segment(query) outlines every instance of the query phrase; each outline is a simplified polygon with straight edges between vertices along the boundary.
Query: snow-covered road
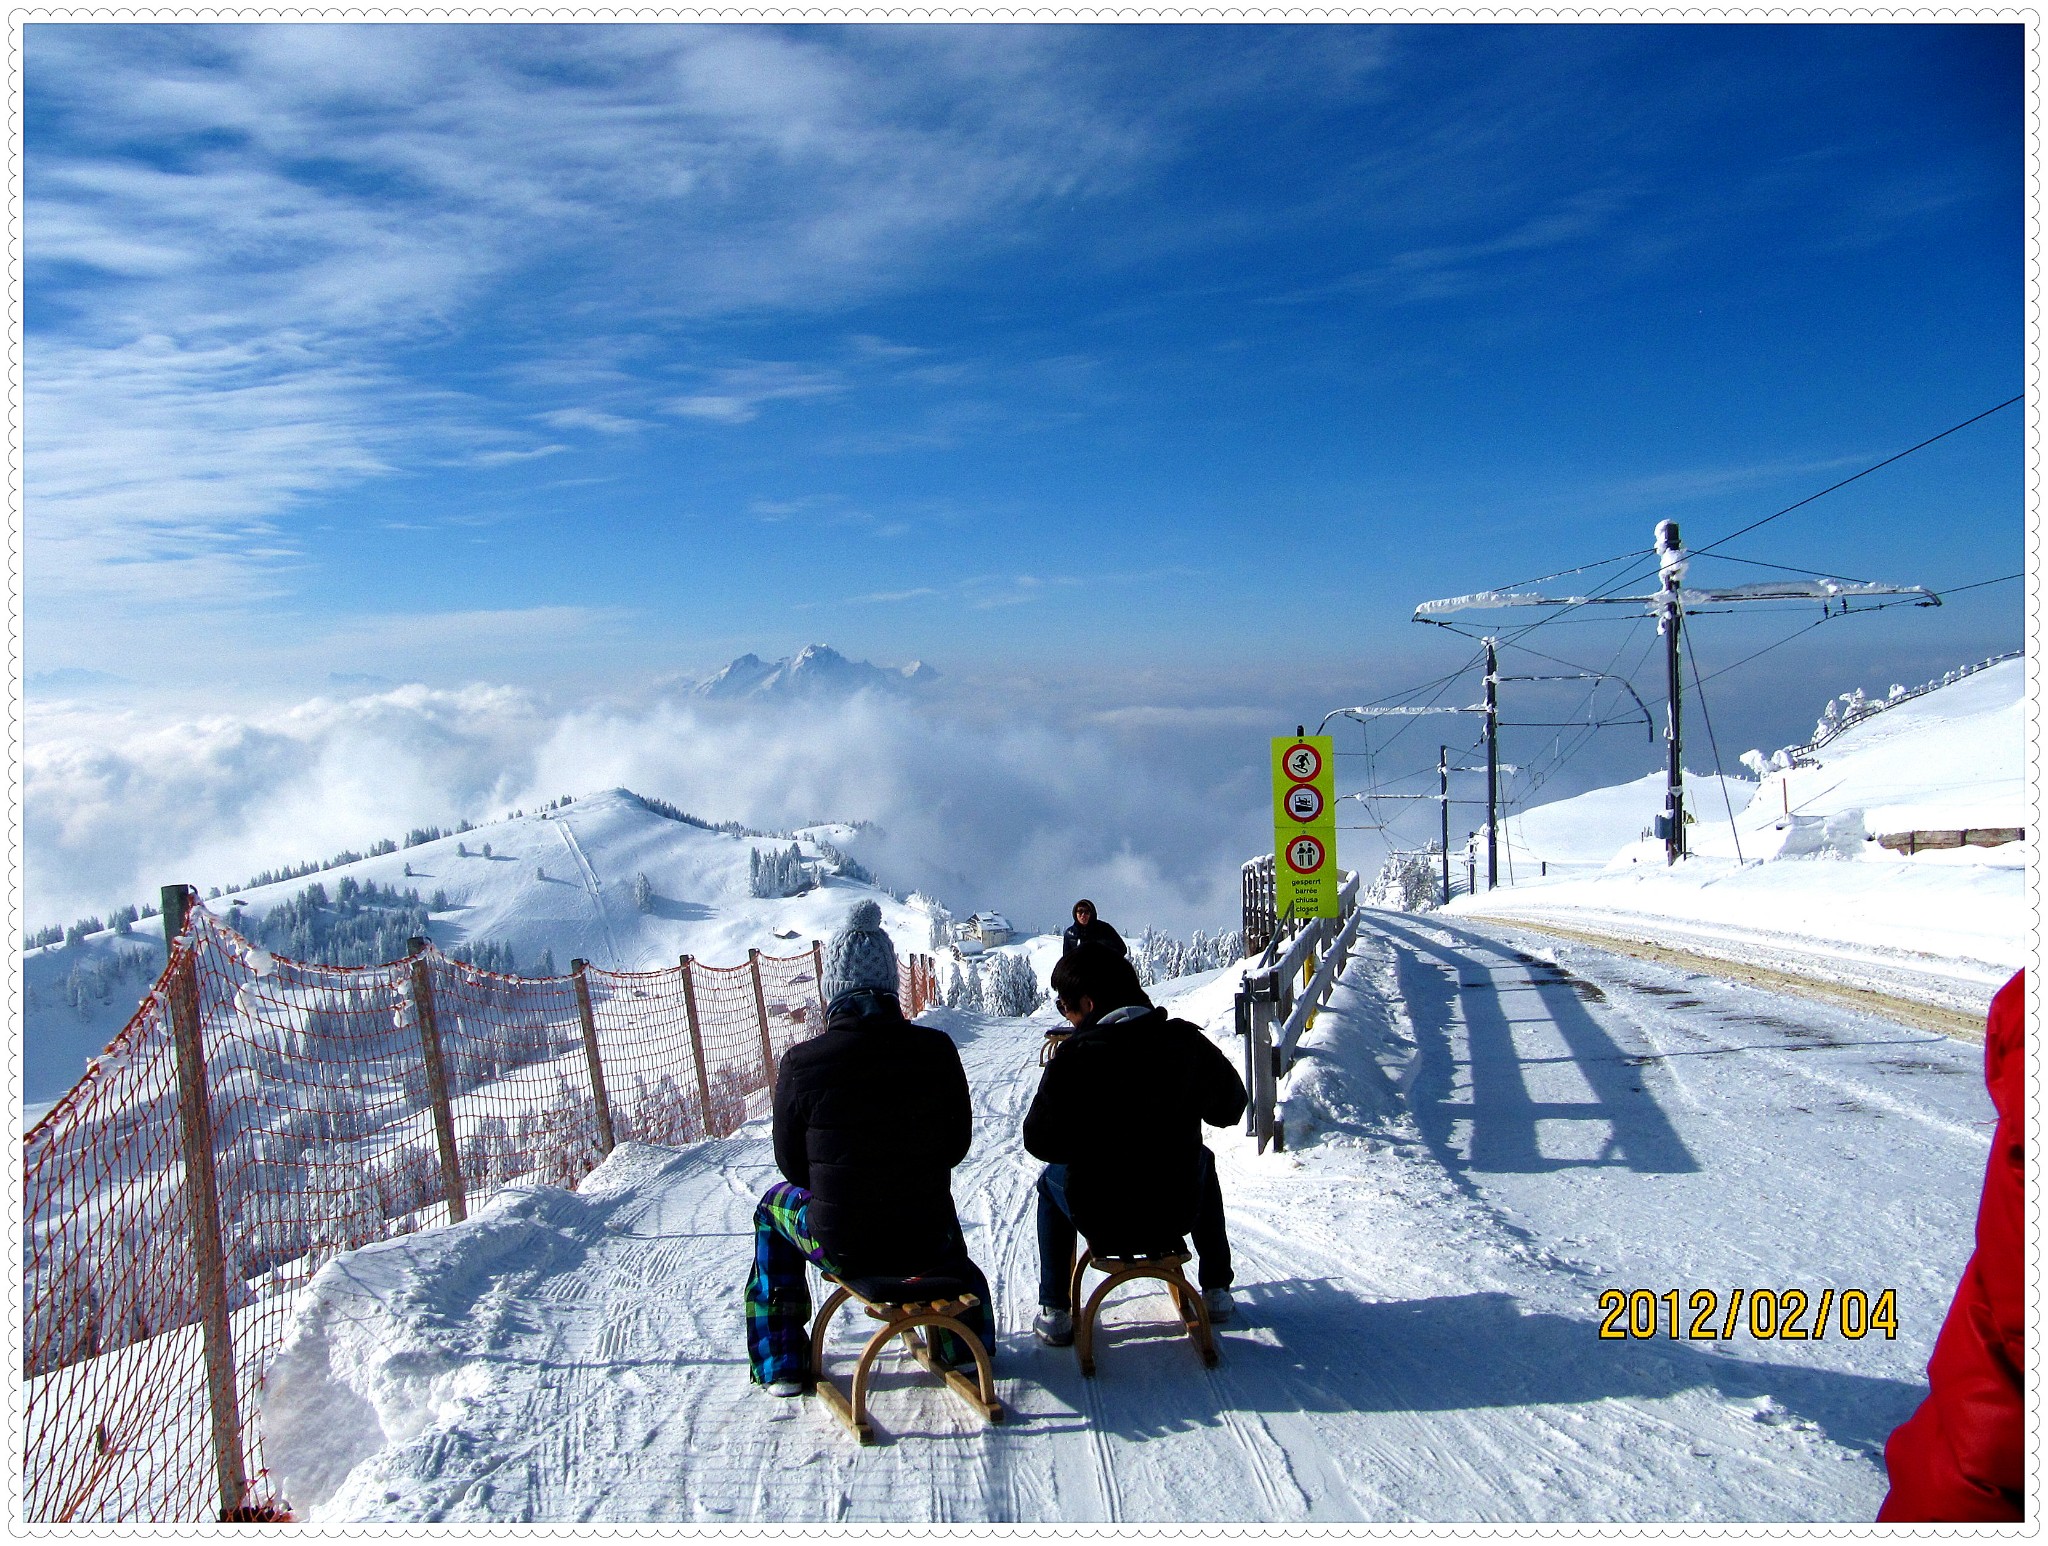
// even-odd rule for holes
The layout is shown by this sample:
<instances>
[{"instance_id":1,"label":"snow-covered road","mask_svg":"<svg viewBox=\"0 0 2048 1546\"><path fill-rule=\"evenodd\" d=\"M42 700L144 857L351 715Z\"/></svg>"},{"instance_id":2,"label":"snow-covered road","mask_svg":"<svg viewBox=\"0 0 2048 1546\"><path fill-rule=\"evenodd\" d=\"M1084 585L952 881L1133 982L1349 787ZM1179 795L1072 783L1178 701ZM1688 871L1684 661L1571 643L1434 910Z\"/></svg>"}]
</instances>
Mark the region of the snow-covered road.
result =
<instances>
[{"instance_id":1,"label":"snow-covered road","mask_svg":"<svg viewBox=\"0 0 2048 1546\"><path fill-rule=\"evenodd\" d=\"M747 1384L738 1307L754 1199L773 1177L765 1120L688 1151L625 1146L578 1193L512 1188L460 1225L370 1247L330 1267L269 1382L270 1462L303 1517L361 1520L1602 1520L1869 1519L1883 1492L1881 1441L1918 1399L1921 1367L1967 1249L1990 1126L1975 1047L1492 926L1378 913L1287 1085L1288 1153L1255 1156L1241 1134L1214 1134L1237 1254L1241 1317L1222 1329L1223 1364L1211 1372L1163 1328L1161 1297L1114 1302L1096 1380L1029 1336L1036 1271L1029 1160L1016 1133L1036 1081L1040 1024L946 1014L976 1093L979 1137L954 1186L971 1245L996 1287L1004 1427L986 1428L907 1363L885 1358L872 1405L883 1444L859 1450L814 1400L777 1401ZM1825 1339L1601 1339L1601 1292L1717 1290L1716 1333L1732 1289L1896 1291L1898 1335L1844 1339L1835 1310ZM1178 983L1177 1008L1229 1040L1231 980Z\"/></svg>"}]
</instances>

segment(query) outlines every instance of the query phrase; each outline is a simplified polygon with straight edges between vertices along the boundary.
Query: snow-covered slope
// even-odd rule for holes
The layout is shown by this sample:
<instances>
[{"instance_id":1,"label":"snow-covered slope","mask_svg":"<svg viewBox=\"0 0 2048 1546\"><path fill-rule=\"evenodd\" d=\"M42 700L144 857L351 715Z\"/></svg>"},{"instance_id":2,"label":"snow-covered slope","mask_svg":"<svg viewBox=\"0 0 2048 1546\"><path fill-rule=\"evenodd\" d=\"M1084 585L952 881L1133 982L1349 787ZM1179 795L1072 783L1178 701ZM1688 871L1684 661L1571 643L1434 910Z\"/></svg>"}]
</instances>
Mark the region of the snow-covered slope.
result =
<instances>
[{"instance_id":1,"label":"snow-covered slope","mask_svg":"<svg viewBox=\"0 0 2048 1546\"><path fill-rule=\"evenodd\" d=\"M827 874L821 886L795 898L757 898L749 894L750 853L788 847L791 839L734 836L661 816L624 789L586 795L554 810L524 815L308 876L246 890L207 904L232 923L238 914L263 915L318 881L332 896L345 879L447 901L431 913L428 934L443 951L490 942L509 948L517 969L531 973L550 954L559 973L577 956L617 971L672 966L686 953L718 966L745 960L748 949L788 957L831 935L860 896L876 899L899 954L929 949L927 915L869 886ZM73 946L48 947L26 955L25 1099L31 1116L71 1085L129 1017L164 961L160 919L144 919L126 937L104 932ZM796 835L807 857L816 857L818 838L842 847L855 839L853 828L823 825ZM646 874L651 894L644 912L636 902L636 877Z\"/></svg>"},{"instance_id":2,"label":"snow-covered slope","mask_svg":"<svg viewBox=\"0 0 2048 1546\"><path fill-rule=\"evenodd\" d=\"M812 1399L778 1401L748 1383L740 1311L755 1199L775 1176L766 1119L685 1150L625 1145L574 1192L513 1185L457 1225L365 1247L323 1269L264 1385L268 1463L298 1510L318 1522L820 1522L1869 1520L1884 1492L1881 1443L1926 1391L1919 1372L1968 1245L1990 1114L1971 1048L1820 1005L1787 1019L1771 996L1574 948L1554 963L1439 920L1375 913L1287 1088L1288 1151L1256 1154L1240 1133L1211 1130L1229 1218L1240 1316L1220 1328L1221 1365L1206 1371L1165 1323L1165 1300L1133 1284L1106 1306L1097 1378L1031 1336L1037 1265L1031 1212L1038 1167L1018 1141L1049 1009L1032 1022L935 1013L960 1046L976 1105L974 1148L953 1179L967 1244L993 1281L1000 1427L986 1427L892 1349L876 1367L871 1414L885 1441L859 1448ZM1602 1340L1603 1293L1710 1290L1718 1308L1707 1334ZM1235 1054L1228 971L1161 986L1157 995ZM1798 1292L1798 1340L1719 1328L1733 1289ZM1891 1290L1898 1332L1810 1337L1817 1306ZM841 1317L830 1348L835 1372L850 1370L858 1317Z\"/></svg>"},{"instance_id":3,"label":"snow-covered slope","mask_svg":"<svg viewBox=\"0 0 2048 1546\"><path fill-rule=\"evenodd\" d=\"M2025 661L2012 659L1865 719L1822 746L1809 765L1768 772L1760 784L1688 777L1691 855L1677 867L1665 866L1661 844L1639 835L1662 804L1662 777L1654 776L1530 810L1509 820L1502 888L1455 902L1452 910L1599 925L1649 919L1690 932L1690 942L1765 943L1821 956L1856 957L1886 971L1886 989L1911 992L1914 978L1926 979L1931 999L1982 1008L1990 993L2023 959L2027 918L2025 873L2034 842L1898 853L1875 841L1888 833L2027 825L2025 762Z\"/></svg>"}]
</instances>

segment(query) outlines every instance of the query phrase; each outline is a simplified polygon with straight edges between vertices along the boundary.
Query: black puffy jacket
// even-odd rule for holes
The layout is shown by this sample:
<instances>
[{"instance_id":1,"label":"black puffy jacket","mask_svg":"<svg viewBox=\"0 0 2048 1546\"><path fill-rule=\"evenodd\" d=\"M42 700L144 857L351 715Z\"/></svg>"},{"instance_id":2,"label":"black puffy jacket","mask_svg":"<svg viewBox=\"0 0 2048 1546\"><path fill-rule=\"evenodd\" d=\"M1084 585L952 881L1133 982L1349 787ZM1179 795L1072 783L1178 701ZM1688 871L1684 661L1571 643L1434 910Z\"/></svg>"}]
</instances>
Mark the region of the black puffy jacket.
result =
<instances>
[{"instance_id":1,"label":"black puffy jacket","mask_svg":"<svg viewBox=\"0 0 2048 1546\"><path fill-rule=\"evenodd\" d=\"M1119 956L1128 956L1127 945L1114 928L1097 916L1086 927L1077 922L1071 924L1064 930L1062 957L1070 954L1082 944L1096 944L1106 947Z\"/></svg>"},{"instance_id":2,"label":"black puffy jacket","mask_svg":"<svg viewBox=\"0 0 2048 1546\"><path fill-rule=\"evenodd\" d=\"M834 1001L822 1034L791 1047L781 1061L774 1094L773 1143L777 1166L786 1179L810 1191L810 1227L836 1269L858 1275L914 1275L951 1259L962 1247L950 1189L950 1173L971 1147L971 1107L968 1087L956 1046L944 1032L906 1021L892 996L862 991Z\"/></svg>"},{"instance_id":3,"label":"black puffy jacket","mask_svg":"<svg viewBox=\"0 0 2048 1546\"><path fill-rule=\"evenodd\" d=\"M1085 1024L1067 1038L1050 1060L1023 1126L1024 1146L1034 1157L1068 1166L1066 1194L1077 1228L1097 1250L1108 1252L1161 1250L1190 1231L1202 1195L1202 1125L1226 1126L1241 1119L1248 1099L1242 1081L1226 1056L1194 1025L1153 1006L1126 1018Z\"/></svg>"}]
</instances>

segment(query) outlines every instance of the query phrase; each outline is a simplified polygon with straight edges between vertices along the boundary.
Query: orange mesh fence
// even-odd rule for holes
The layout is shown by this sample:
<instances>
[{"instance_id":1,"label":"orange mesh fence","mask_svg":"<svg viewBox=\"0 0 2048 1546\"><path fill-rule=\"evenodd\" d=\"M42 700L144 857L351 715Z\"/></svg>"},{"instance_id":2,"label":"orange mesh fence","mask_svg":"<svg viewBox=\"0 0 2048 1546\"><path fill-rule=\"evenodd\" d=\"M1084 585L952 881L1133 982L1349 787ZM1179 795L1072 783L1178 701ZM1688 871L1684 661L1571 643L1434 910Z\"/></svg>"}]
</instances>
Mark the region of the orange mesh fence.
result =
<instances>
[{"instance_id":1,"label":"orange mesh fence","mask_svg":"<svg viewBox=\"0 0 2048 1546\"><path fill-rule=\"evenodd\" d=\"M610 972L580 966L570 977L518 978L482 971L427 949L403 961L356 969L301 963L264 953L195 904L163 974L128 1026L25 1139L24 1508L30 1522L284 1517L265 1470L256 1407L264 1369L283 1341L300 1292L338 1251L464 1217L471 1203L511 1180L574 1186L617 1140L672 1144L725 1135L764 1109L780 1056L823 1026L817 951L714 968L688 959L664 972ZM911 1016L937 1001L931 960L910 956L901 963L900 998Z\"/></svg>"}]
</instances>

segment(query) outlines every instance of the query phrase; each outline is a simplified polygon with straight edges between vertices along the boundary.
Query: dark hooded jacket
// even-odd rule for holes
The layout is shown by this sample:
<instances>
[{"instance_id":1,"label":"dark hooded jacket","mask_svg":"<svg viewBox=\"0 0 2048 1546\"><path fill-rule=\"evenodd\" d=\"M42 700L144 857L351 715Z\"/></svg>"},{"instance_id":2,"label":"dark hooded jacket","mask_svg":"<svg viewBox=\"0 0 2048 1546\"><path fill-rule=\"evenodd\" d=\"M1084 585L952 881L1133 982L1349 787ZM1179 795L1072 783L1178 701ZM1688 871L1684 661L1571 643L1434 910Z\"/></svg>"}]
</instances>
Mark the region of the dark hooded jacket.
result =
<instances>
[{"instance_id":1,"label":"dark hooded jacket","mask_svg":"<svg viewBox=\"0 0 2048 1546\"><path fill-rule=\"evenodd\" d=\"M1079 1026L1052 1057L1023 1126L1024 1147L1037 1158L1067 1166L1066 1195L1078 1230L1100 1252L1164 1250L1190 1231L1201 1199L1204 1173L1201 1125L1227 1126L1241 1119L1248 1101L1244 1085L1228 1059L1197 1027L1156 1007L1140 1007Z\"/></svg>"},{"instance_id":2,"label":"dark hooded jacket","mask_svg":"<svg viewBox=\"0 0 2048 1546\"><path fill-rule=\"evenodd\" d=\"M1128 956L1127 945L1114 928L1097 915L1085 926L1077 922L1071 923L1063 933L1063 958L1083 944L1096 944L1106 947L1119 956Z\"/></svg>"},{"instance_id":3,"label":"dark hooded jacket","mask_svg":"<svg viewBox=\"0 0 2048 1546\"><path fill-rule=\"evenodd\" d=\"M858 1275L914 1275L941 1266L963 1250L950 1190L950 1172L969 1152L971 1133L971 1098L957 1049L946 1033L905 1020L894 996L863 990L833 1001L823 1033L790 1048L781 1061L774 1094L773 1143L777 1166L786 1179L809 1190L812 1232L837 1270Z\"/></svg>"}]
</instances>

